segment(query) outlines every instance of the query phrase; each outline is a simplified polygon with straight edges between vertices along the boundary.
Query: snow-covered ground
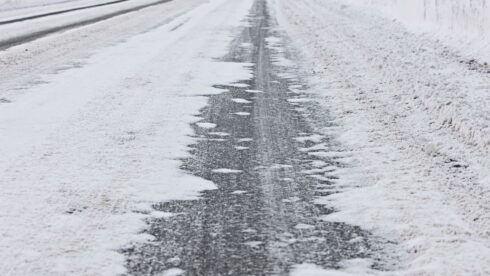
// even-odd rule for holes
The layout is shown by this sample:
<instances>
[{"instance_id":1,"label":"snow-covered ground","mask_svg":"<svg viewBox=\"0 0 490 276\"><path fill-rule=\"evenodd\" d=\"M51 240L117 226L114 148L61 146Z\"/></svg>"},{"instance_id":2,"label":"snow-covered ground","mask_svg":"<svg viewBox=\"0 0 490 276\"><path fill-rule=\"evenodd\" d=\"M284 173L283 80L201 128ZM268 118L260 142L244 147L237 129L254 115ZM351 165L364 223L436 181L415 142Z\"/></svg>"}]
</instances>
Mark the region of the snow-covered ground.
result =
<instances>
[{"instance_id":1,"label":"snow-covered ground","mask_svg":"<svg viewBox=\"0 0 490 276\"><path fill-rule=\"evenodd\" d=\"M490 63L490 6L485 0L466 0L460 1L446 0L352 0L346 0L351 4L355 4L365 8L371 9L375 12L380 11L385 16L389 18L398 20L407 26L409 30L418 33L425 33L441 40L445 43L458 50L467 57L480 59L484 62Z\"/></svg>"},{"instance_id":2,"label":"snow-covered ground","mask_svg":"<svg viewBox=\"0 0 490 276\"><path fill-rule=\"evenodd\" d=\"M40 60L39 56L22 55L23 50L18 47L0 53L1 63L10 65L0 69L4 78L0 106L0 180L2 193L0 193L0 275L112 275L124 272L124 257L115 251L132 241L140 241L150 238L138 233L144 225L142 218L161 215L152 211L150 204L165 200L193 198L199 190L213 188L213 183L179 172L180 159L186 155L186 145L192 142L190 123L201 119L195 116L207 100L201 95L220 92L211 86L216 83L227 83L248 78L250 73L244 64L220 62L212 60L226 53L228 43L251 5L251 1L234 1L212 0L207 2L182 0L171 4L154 14L150 11L132 16L132 21L147 22L150 15L159 17L155 22L168 22L150 30L135 25L127 30L142 29L147 31L114 46L103 48L98 40L93 43L100 46L93 53L67 49L71 46L82 47L83 43L71 44L70 32L56 35L30 43L28 47L53 57L53 61L45 59L49 74L64 57L65 66L70 57L91 56L84 59L82 67L76 66L44 76L33 84L39 69L28 65ZM105 35L94 32L100 27L94 26L76 32L77 40L85 32L93 32L94 38ZM104 34L110 38L117 33L118 28L112 28ZM26 83L27 76L15 76L15 70L21 70L32 79ZM13 83L23 87L20 91L12 88ZM68 43L60 48L60 40ZM7 76L17 79L9 83Z\"/></svg>"},{"instance_id":3,"label":"snow-covered ground","mask_svg":"<svg viewBox=\"0 0 490 276\"><path fill-rule=\"evenodd\" d=\"M339 173L338 190L342 193L319 200L340 210L324 219L357 224L367 228L375 234L393 241L397 244L392 251L387 247L389 258L384 263L397 263L388 274L431 275L486 275L490 273L490 203L490 161L488 157L490 141L489 110L490 75L488 69L462 57L453 44L445 44L435 35L413 32L410 26L389 19L378 9L371 9L339 0L272 0L280 23L303 54L306 68L310 68L312 91L318 95L327 109L331 110L339 127L337 132L325 134L336 136L343 146L335 150L348 152L340 155L350 166ZM399 9L404 1L383 1L393 3L386 5L386 9ZM436 1L446 5L467 1ZM486 20L475 18L475 23L487 24ZM466 20L473 20L470 13ZM375 4L382 1L366 1ZM481 7L480 12L489 11Z\"/></svg>"}]
</instances>

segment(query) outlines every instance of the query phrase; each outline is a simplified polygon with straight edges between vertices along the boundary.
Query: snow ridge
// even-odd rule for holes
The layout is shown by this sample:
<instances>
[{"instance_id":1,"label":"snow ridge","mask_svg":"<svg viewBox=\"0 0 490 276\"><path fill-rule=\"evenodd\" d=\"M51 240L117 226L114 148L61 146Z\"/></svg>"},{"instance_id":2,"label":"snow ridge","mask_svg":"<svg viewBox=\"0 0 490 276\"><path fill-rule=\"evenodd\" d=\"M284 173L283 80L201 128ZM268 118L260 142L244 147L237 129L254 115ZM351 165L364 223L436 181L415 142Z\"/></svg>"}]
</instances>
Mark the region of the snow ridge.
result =
<instances>
[{"instance_id":1,"label":"snow ridge","mask_svg":"<svg viewBox=\"0 0 490 276\"><path fill-rule=\"evenodd\" d=\"M334 133L343 148L338 151L347 151L351 154L340 158L352 167L337 170L339 193L319 200L340 210L324 219L358 224L398 243L391 253L395 258L385 258L385 265L392 270L389 274L429 275L480 274L490 273L489 204L489 124L490 115L487 107L490 103L489 91L490 75L483 70L472 68L472 62L462 62L460 55L429 36L413 34L400 24L386 19L372 10L349 6L347 1L326 0L284 1L270 1L275 5L279 21L302 52L306 63L305 68L312 68L310 83L314 92L324 99L323 104L333 113L340 128Z\"/></svg>"}]
</instances>

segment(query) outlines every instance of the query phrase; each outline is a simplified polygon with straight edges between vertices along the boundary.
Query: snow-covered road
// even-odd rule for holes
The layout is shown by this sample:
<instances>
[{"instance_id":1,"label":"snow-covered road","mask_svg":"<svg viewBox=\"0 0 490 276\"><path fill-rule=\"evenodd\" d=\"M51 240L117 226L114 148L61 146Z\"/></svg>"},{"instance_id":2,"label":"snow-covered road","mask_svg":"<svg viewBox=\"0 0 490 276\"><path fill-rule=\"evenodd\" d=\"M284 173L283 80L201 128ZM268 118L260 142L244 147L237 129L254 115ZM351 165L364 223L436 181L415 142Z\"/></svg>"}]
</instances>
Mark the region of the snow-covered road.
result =
<instances>
[{"instance_id":1,"label":"snow-covered road","mask_svg":"<svg viewBox=\"0 0 490 276\"><path fill-rule=\"evenodd\" d=\"M2 101L0 108L0 180L2 192L0 198L0 270L2 275L110 275L124 271L124 257L115 251L131 241L146 239L145 235L136 235L144 225L143 218L153 214L149 204L175 198L191 198L201 189L215 187L212 183L180 172L178 159L185 156L192 131L188 123L198 120L194 115L206 102L204 95L221 91L210 86L216 82L224 84L250 76L243 65L230 62L216 62L213 58L222 56L233 33L251 5L248 1L217 1L205 2L191 1L170 4L156 14L169 20L167 24L162 25L130 38L126 42L97 51L81 65L59 71L52 67L36 84L24 83L21 75L17 82L21 91L2 88ZM1 69L6 77L24 61L28 64L31 60L12 49L0 54L2 60L9 59L13 64ZM151 14L157 21L162 20L150 12L136 15L131 20L147 21ZM22 67L22 74L38 77L35 69ZM69 34L47 39L70 40ZM32 46L44 49L46 40Z\"/></svg>"},{"instance_id":2,"label":"snow-covered road","mask_svg":"<svg viewBox=\"0 0 490 276\"><path fill-rule=\"evenodd\" d=\"M321 0L213 0L129 1L0 25L0 42L63 26L74 26L22 40L0 52L0 275L476 275L490 275L490 112L490 69L486 61L487 37L467 50L442 38L449 33L416 32L398 13L386 14L378 9L382 1ZM0 1L0 21L111 1L41 1ZM92 19L154 2L160 4L98 20ZM487 26L473 18L467 26ZM395 3L382 11L397 11ZM488 32L478 29L483 37ZM89 20L91 24L75 24Z\"/></svg>"},{"instance_id":3,"label":"snow-covered road","mask_svg":"<svg viewBox=\"0 0 490 276\"><path fill-rule=\"evenodd\" d=\"M0 23L0 50L4 50L17 45L21 45L34 40L45 37L48 35L74 29L93 24L126 14L131 14L141 10L154 8L156 6L164 4L171 0L141 0L139 1L104 2L97 5L73 6L69 8L62 8L55 6L50 10L46 12L34 12L30 11L25 14L14 16L8 13L0 14L0 16L6 16Z\"/></svg>"}]
</instances>

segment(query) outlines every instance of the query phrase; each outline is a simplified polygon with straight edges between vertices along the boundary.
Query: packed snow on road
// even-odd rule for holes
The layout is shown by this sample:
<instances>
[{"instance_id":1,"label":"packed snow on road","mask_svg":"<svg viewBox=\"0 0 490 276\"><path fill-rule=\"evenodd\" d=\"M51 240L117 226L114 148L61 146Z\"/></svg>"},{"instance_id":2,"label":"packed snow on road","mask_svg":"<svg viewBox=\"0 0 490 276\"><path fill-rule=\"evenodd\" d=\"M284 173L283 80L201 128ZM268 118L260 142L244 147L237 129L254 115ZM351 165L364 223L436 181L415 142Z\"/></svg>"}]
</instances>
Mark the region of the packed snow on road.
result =
<instances>
[{"instance_id":1,"label":"packed snow on road","mask_svg":"<svg viewBox=\"0 0 490 276\"><path fill-rule=\"evenodd\" d=\"M490 275L490 6L479 0L47 0L0 0L0 275L452 275Z\"/></svg>"}]
</instances>

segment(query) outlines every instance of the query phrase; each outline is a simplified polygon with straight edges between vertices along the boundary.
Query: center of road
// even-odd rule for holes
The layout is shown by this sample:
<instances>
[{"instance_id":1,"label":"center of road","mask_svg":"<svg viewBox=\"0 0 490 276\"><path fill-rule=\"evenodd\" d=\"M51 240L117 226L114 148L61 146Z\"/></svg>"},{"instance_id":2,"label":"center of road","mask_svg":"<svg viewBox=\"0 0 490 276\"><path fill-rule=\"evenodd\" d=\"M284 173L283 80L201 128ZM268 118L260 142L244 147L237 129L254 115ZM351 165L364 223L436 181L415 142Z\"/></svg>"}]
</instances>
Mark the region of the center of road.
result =
<instances>
[{"instance_id":1,"label":"center of road","mask_svg":"<svg viewBox=\"0 0 490 276\"><path fill-rule=\"evenodd\" d=\"M148 233L156 238L153 242L124 250L128 258L128 270L135 275L157 274L161 272L191 275L273 275L293 272L296 265L307 263L326 268L335 268L343 260L369 257L372 252L370 234L357 227L346 224L324 221L320 218L335 211L315 202L319 197L334 193L332 185L336 178L322 175L343 165L332 158L316 154L329 147L329 137L317 138L313 127L306 119L305 110L313 110L318 107L306 100L303 92L290 90L291 86L299 87L303 85L299 79L280 77L288 71L274 63L279 54L273 42L280 34L274 30L274 23L268 13L265 1L257 1L252 9L248 25L235 40L225 61L252 63L253 79L240 81L233 85L215 85L226 92L208 97L208 106L201 110L202 120L192 125L199 143L192 145L192 156L184 160L183 170L211 181L217 185L217 189L205 191L198 200L171 201L153 206L156 210L169 215L151 221Z\"/></svg>"}]
</instances>

